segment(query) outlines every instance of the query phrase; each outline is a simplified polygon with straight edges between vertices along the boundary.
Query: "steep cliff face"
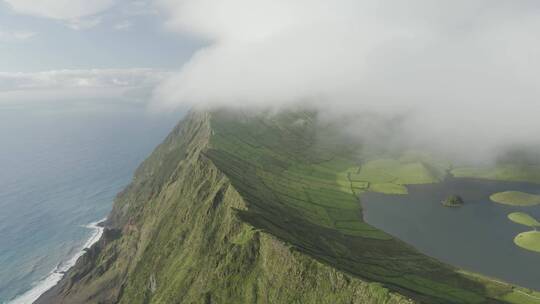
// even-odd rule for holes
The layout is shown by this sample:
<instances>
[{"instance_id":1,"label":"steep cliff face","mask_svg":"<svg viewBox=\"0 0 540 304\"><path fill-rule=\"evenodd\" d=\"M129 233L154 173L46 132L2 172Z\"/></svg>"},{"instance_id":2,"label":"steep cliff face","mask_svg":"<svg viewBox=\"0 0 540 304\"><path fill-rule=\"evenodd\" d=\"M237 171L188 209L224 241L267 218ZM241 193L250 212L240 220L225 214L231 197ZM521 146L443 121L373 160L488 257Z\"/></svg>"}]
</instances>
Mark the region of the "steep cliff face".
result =
<instances>
[{"instance_id":1,"label":"steep cliff face","mask_svg":"<svg viewBox=\"0 0 540 304\"><path fill-rule=\"evenodd\" d=\"M408 299L390 292L377 283L369 283L320 262L291 244L242 218L247 216L250 205L245 196L250 193L238 189L238 180L232 181L229 176L236 167L220 168L218 164L225 154L219 154L217 148L225 143L216 142L214 119L209 113L192 113L172 131L168 137L138 169L132 183L117 198L107 222L104 237L82 257L59 284L40 298L36 303L263 303L412 303Z\"/></svg>"}]
</instances>

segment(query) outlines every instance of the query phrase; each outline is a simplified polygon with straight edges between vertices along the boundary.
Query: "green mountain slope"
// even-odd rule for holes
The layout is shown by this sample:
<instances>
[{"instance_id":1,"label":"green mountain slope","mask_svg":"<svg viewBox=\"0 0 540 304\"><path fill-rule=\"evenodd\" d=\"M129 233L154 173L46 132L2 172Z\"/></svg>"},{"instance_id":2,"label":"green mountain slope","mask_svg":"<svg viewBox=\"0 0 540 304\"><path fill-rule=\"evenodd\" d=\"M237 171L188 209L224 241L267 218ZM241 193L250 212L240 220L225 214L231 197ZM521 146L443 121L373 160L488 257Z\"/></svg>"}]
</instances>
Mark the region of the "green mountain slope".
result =
<instances>
[{"instance_id":1,"label":"green mountain slope","mask_svg":"<svg viewBox=\"0 0 540 304\"><path fill-rule=\"evenodd\" d=\"M376 183L385 191L409 183L436 182L444 171L429 162L409 160L396 166L389 160L366 168L384 167L385 171L361 170L369 160L362 157L360 146L339 135L331 127L319 125L315 113L301 111L284 113L242 114L224 111L192 113L172 131L170 135L139 168L131 185L119 195L107 222L103 239L87 253L56 287L41 297L37 303L406 303L414 301L428 303L536 303L527 291L460 271L421 254L402 242L364 223L358 196Z\"/></svg>"}]
</instances>

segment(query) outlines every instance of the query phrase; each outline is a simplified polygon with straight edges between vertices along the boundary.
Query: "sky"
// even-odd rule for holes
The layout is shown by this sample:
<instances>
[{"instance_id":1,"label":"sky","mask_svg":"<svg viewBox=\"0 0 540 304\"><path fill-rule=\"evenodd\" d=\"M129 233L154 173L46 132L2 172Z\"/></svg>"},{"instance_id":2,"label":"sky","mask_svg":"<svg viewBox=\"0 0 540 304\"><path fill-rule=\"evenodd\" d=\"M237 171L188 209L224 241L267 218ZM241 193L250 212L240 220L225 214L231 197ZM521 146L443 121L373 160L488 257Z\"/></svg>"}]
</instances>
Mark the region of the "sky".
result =
<instances>
[{"instance_id":1,"label":"sky","mask_svg":"<svg viewBox=\"0 0 540 304\"><path fill-rule=\"evenodd\" d=\"M195 38L191 38L166 30L163 26L161 13L148 2L141 1L77 0L0 0L0 72L30 72L65 69L157 68L168 69L180 67L202 43ZM57 6L66 9L61 11ZM96 5L86 3L97 3Z\"/></svg>"},{"instance_id":2,"label":"sky","mask_svg":"<svg viewBox=\"0 0 540 304\"><path fill-rule=\"evenodd\" d=\"M0 104L48 100L85 99L130 99L139 103L148 100L154 86L172 71L178 69L191 57L194 52L206 43L198 37L173 32L165 27L163 14L152 1L126 0L0 0Z\"/></svg>"},{"instance_id":3,"label":"sky","mask_svg":"<svg viewBox=\"0 0 540 304\"><path fill-rule=\"evenodd\" d=\"M540 27L540 4L535 0L409 0L150 0L0 0L0 101L45 98L91 98L122 97L144 103L153 109L201 106L280 107L302 104L317 108L331 119L371 112L389 119L397 117L403 122L399 137L426 146L437 146L441 150L463 150L480 158L504 146L521 145L538 142L540 103ZM350 132L364 133L361 123L350 127Z\"/></svg>"}]
</instances>

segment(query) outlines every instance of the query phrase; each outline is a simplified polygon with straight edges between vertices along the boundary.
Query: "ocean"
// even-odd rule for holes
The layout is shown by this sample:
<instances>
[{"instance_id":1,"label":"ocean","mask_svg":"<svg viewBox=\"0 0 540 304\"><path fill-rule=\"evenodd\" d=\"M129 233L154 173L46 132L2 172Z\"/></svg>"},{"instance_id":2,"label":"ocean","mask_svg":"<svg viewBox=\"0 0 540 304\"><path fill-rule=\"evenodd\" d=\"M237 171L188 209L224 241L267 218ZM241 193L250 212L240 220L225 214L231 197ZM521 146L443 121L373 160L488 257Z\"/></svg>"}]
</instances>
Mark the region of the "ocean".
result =
<instances>
[{"instance_id":1,"label":"ocean","mask_svg":"<svg viewBox=\"0 0 540 304\"><path fill-rule=\"evenodd\" d=\"M77 102L61 104L44 102L29 104L0 104L0 303L30 303L40 294L61 278L60 272L69 268L81 253L81 249L89 245L99 238L101 231L95 224L106 217L111 208L114 196L129 183L136 168L165 137L181 117L181 113L149 113L144 106L111 102Z\"/></svg>"}]
</instances>

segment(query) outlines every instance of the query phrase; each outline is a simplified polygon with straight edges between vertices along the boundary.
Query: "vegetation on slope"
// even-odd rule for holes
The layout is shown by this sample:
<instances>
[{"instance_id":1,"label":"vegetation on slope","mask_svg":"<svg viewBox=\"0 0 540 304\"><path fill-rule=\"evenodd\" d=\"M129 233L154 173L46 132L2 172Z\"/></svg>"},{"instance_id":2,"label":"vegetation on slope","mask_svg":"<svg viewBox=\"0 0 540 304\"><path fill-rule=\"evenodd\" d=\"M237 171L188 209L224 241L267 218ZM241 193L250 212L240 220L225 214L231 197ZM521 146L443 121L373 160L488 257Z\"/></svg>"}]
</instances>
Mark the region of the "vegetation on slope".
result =
<instances>
[{"instance_id":1,"label":"vegetation on slope","mask_svg":"<svg viewBox=\"0 0 540 304\"><path fill-rule=\"evenodd\" d=\"M139 168L131 185L118 196L108 221L105 237L85 255L57 286L39 299L38 303L165 303L376 303L403 304L412 302L375 283L368 283L323 264L295 250L273 236L240 221L236 214L240 210L247 210L245 201L228 179L204 154L211 134L210 117L205 114L194 114L182 122Z\"/></svg>"},{"instance_id":2,"label":"vegetation on slope","mask_svg":"<svg viewBox=\"0 0 540 304\"><path fill-rule=\"evenodd\" d=\"M333 132L317 124L316 115L308 112L284 113L277 115L258 115L254 116L220 112L213 115L212 123L214 132L211 142L211 149L205 153L228 176L235 188L246 201L248 208L239 212L241 219L258 229L278 237L298 250L324 263L367 280L381 282L387 287L428 303L483 303L501 301L512 292L512 286L476 277L472 277L420 254L410 247L363 222L361 208L353 195L365 191L366 184L375 180L379 183L393 183L396 176L402 178L401 182L406 182L410 168L393 168L386 159L383 163L393 175L373 173L361 175L363 165L367 160L350 149L351 145L347 140L326 142L326 137L318 136L317 132L329 134ZM417 178L412 182L425 182L434 180L427 178Z\"/></svg>"},{"instance_id":3,"label":"vegetation on slope","mask_svg":"<svg viewBox=\"0 0 540 304\"><path fill-rule=\"evenodd\" d=\"M358 196L369 188L377 174L365 174L366 180L359 179L363 165L374 160L362 156L358 145L328 127L318 125L316 114L308 112L251 115L219 112L193 114L183 121L139 168L131 185L118 196L108 220L104 238L86 254L56 287L41 298L38 303L333 303L406 303L410 301L389 291L396 291L423 303L525 303L519 298L535 299L531 292L479 276L462 272L419 253L411 247L364 222ZM420 160L399 158L399 165L394 161L372 162L369 166L381 168L393 178L382 182L400 187L408 183L432 181L444 174L444 170Z\"/></svg>"}]
</instances>

